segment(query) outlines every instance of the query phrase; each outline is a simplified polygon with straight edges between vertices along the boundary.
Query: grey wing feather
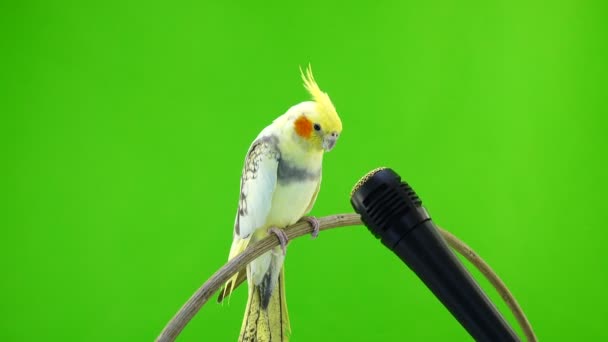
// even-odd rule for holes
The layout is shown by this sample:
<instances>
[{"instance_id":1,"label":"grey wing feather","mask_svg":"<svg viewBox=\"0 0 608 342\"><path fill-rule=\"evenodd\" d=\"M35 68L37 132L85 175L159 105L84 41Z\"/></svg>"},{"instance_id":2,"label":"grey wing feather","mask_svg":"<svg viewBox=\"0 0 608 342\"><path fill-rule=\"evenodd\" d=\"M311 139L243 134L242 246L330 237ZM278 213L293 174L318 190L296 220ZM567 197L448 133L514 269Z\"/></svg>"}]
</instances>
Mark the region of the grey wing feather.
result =
<instances>
[{"instance_id":1,"label":"grey wing feather","mask_svg":"<svg viewBox=\"0 0 608 342\"><path fill-rule=\"evenodd\" d=\"M271 136L258 138L251 146L248 152L242 174L241 183L241 190L239 200L239 205L235 222L235 234L242 238L246 238L258 228L264 225L271 206L272 198L277 182L277 172L280 155L277 145L276 138Z\"/></svg>"}]
</instances>

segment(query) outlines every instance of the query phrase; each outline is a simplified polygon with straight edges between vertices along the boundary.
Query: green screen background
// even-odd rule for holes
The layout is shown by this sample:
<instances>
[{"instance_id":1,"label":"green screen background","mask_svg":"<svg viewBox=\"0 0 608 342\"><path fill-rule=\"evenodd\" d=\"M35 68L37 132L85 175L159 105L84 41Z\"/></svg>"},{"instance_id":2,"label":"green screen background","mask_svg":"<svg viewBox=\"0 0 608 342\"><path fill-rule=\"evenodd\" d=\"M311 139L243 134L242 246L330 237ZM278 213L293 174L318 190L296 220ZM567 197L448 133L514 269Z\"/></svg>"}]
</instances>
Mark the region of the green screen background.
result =
<instances>
[{"instance_id":1,"label":"green screen background","mask_svg":"<svg viewBox=\"0 0 608 342\"><path fill-rule=\"evenodd\" d=\"M320 216L350 211L349 190L365 172L380 165L393 167L417 190L436 222L464 240L492 265L518 299L542 341L602 340L608 338L606 199L607 43L605 1L566 1L410 1L269 3L120 1L93 3L37 1L1 4L2 57L1 100L2 181L0 316L2 341L151 341L193 292L226 260L231 241L241 168L247 148L259 131L292 105L309 98L301 84L298 67L311 63L320 86L330 94L343 120L344 131L335 149L325 157L323 187L312 214ZM413 274L362 226L324 232L315 242L306 237L291 242L286 263L287 291L294 341L470 341L470 337ZM179 337L184 341L235 341L239 332L246 297L243 287L223 306L210 301ZM512 316L485 280L478 280L513 325Z\"/></svg>"}]
</instances>

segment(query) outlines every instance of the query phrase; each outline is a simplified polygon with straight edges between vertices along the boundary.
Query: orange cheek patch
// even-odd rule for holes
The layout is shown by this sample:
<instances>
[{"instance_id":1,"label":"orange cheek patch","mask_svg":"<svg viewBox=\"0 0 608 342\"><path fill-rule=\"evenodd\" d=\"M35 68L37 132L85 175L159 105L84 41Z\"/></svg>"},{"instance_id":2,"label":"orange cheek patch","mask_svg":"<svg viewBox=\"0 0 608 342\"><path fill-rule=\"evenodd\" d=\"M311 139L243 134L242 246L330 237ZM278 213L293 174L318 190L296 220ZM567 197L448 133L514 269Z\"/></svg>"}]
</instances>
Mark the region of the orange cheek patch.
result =
<instances>
[{"instance_id":1,"label":"orange cheek patch","mask_svg":"<svg viewBox=\"0 0 608 342\"><path fill-rule=\"evenodd\" d=\"M294 124L296 133L300 136L304 138L309 138L311 135L313 129L313 125L311 121L303 115L301 115L295 122Z\"/></svg>"}]
</instances>

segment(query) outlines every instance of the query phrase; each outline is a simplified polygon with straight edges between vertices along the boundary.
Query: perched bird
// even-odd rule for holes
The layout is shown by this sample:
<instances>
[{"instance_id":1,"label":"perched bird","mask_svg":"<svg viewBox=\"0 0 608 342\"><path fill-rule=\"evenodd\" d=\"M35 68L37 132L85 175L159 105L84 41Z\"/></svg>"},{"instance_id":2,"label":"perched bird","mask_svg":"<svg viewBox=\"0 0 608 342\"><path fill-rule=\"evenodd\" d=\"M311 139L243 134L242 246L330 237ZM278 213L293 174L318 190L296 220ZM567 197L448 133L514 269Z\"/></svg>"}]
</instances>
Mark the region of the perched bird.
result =
<instances>
[{"instance_id":1,"label":"perched bird","mask_svg":"<svg viewBox=\"0 0 608 342\"><path fill-rule=\"evenodd\" d=\"M309 67L302 75L305 87L314 100L300 103L292 107L261 131L248 150L241 178L239 203L234 228L234 238L229 255L229 260L243 251L250 242L258 241L271 233L277 235L281 245L262 255L247 266L246 275L248 282L248 301L238 341L274 342L288 340L290 328L285 298L283 263L288 240L282 229L303 219L314 225L313 237L317 236L319 229L318 220L304 216L311 210L319 192L323 154L333 148L342 130L342 123L328 95L319 88ZM246 277L242 271L227 282L219 300L229 295Z\"/></svg>"}]
</instances>

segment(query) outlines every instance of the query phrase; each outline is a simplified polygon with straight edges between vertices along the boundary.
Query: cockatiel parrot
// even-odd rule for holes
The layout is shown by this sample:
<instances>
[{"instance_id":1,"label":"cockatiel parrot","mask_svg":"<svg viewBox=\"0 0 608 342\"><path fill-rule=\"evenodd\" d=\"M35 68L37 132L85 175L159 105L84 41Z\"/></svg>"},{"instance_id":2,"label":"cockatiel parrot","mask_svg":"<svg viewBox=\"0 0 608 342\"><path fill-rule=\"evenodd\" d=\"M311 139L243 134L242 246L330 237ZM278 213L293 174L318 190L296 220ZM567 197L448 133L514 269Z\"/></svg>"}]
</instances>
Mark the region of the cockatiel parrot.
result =
<instances>
[{"instance_id":1,"label":"cockatiel parrot","mask_svg":"<svg viewBox=\"0 0 608 342\"><path fill-rule=\"evenodd\" d=\"M302 75L305 87L314 99L295 105L261 131L250 147L247 153L241 179L239 204L234 227L234 238L229 255L229 260L243 251L250 242L258 241L271 233L276 234L282 245L264 254L249 264L246 271L248 283L248 300L239 338L240 342L287 342L290 328L285 298L283 263L287 238L282 229L303 219L314 225L313 238L318 234L319 226L315 218L304 216L311 210L319 192L323 154L333 148L342 130L342 123L328 95L319 88L309 67ZM241 272L228 281L221 296L220 301L234 290L246 276Z\"/></svg>"}]
</instances>

